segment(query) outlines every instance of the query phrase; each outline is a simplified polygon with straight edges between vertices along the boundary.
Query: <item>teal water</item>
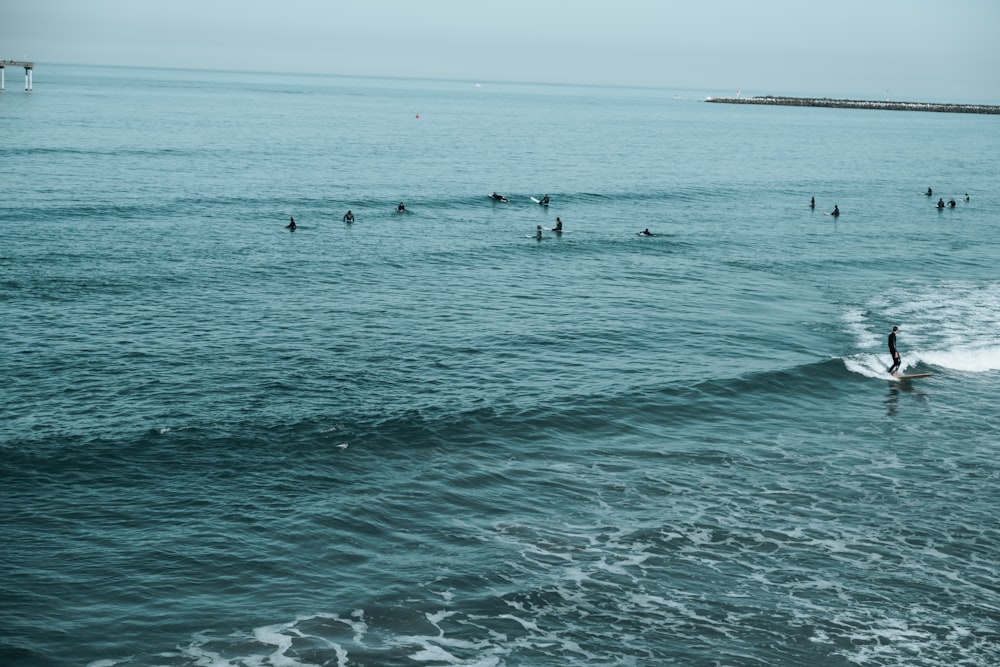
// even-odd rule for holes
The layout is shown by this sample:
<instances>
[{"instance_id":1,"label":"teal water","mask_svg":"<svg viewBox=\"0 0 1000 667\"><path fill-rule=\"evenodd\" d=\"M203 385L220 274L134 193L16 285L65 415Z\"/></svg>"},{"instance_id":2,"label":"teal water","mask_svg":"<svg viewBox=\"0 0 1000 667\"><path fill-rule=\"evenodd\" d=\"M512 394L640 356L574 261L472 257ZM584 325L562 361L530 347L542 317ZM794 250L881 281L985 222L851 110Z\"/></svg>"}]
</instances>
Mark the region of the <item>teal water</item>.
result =
<instances>
[{"instance_id":1,"label":"teal water","mask_svg":"<svg viewBox=\"0 0 1000 667\"><path fill-rule=\"evenodd\" d=\"M1000 385L1000 217L996 192L1000 120L990 116L703 104L708 92L52 66L36 69L32 94L10 89L0 97L0 183L0 518L5 546L0 565L0 663L7 665L790 665L994 665L1000 662L1000 508L996 395ZM905 371L934 374L913 383L888 379L885 337L898 324ZM957 199L955 209L934 210L938 196Z\"/></svg>"}]
</instances>

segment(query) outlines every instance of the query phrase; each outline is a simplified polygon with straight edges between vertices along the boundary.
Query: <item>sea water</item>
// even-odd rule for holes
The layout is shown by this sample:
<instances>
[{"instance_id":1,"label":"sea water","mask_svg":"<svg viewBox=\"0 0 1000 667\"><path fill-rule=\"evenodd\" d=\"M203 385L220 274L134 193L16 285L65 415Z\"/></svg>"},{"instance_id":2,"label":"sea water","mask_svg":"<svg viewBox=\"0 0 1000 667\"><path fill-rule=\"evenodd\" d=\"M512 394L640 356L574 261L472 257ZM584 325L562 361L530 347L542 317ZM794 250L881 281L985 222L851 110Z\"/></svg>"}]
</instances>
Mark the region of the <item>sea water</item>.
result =
<instances>
[{"instance_id":1,"label":"sea water","mask_svg":"<svg viewBox=\"0 0 1000 667\"><path fill-rule=\"evenodd\" d=\"M988 666L1000 663L1000 415L1000 205L997 190L1000 119L994 116L704 104L705 91L331 77L38 65L31 94L10 87L0 98L0 529L0 664L69 666L448 665ZM904 371L934 374L909 383L889 379L886 335L897 324ZM957 207L935 210L939 195Z\"/></svg>"}]
</instances>

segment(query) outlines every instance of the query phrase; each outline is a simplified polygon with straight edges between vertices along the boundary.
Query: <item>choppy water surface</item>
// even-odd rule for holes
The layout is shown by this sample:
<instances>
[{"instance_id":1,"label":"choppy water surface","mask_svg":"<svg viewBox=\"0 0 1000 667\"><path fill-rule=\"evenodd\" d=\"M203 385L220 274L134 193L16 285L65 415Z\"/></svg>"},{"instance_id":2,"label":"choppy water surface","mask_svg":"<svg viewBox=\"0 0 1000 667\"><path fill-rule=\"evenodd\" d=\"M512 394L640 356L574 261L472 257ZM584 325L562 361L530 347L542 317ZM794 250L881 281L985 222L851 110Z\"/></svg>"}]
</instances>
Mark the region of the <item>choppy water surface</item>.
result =
<instances>
[{"instance_id":1,"label":"choppy water surface","mask_svg":"<svg viewBox=\"0 0 1000 667\"><path fill-rule=\"evenodd\" d=\"M0 661L6 665L878 665L992 665L1000 661L997 394L1000 384L1000 218L995 193L1000 136L995 116L706 105L701 92L46 66L36 69L34 92L0 96L0 170L6 194L0 213L0 517L4 533ZM898 323L905 370L934 376L906 383L888 379L885 336ZM955 209L934 210L938 196L957 199Z\"/></svg>"}]
</instances>

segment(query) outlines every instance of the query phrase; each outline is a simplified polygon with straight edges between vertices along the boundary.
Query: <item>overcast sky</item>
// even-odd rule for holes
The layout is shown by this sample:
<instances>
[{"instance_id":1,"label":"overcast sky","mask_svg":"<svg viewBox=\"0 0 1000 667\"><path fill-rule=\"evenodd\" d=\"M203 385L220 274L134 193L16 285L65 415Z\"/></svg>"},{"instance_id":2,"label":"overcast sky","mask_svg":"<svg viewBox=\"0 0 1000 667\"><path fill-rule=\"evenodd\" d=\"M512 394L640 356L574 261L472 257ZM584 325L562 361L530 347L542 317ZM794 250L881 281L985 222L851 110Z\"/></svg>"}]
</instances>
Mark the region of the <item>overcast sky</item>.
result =
<instances>
[{"instance_id":1,"label":"overcast sky","mask_svg":"<svg viewBox=\"0 0 1000 667\"><path fill-rule=\"evenodd\" d=\"M43 81L43 63L96 64L462 79L466 80L636 85L753 94L777 93L927 100L1000 102L1000 0L609 0L280 0L29 0L0 3L0 59L30 59L38 63L34 80Z\"/></svg>"}]
</instances>

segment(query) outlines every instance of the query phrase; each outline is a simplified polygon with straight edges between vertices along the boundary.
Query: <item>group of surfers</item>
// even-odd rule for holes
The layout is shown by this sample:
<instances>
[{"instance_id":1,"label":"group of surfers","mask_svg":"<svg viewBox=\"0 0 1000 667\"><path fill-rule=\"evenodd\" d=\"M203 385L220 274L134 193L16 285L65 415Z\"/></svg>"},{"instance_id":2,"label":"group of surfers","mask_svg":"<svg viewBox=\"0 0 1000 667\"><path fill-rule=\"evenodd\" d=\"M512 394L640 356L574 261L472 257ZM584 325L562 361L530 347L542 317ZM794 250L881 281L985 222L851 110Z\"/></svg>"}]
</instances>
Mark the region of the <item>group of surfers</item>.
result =
<instances>
[{"instance_id":1,"label":"group of surfers","mask_svg":"<svg viewBox=\"0 0 1000 667\"><path fill-rule=\"evenodd\" d=\"M955 198L951 198L946 205L942 197L940 198L936 205L936 209L953 208L957 206ZM838 205L835 204L833 211L828 214L834 217L839 217L840 213ZM811 209L815 209L815 197L811 197L810 203L809 205ZM926 196L931 197L933 194L933 190L929 186L926 192ZM965 192L964 201L968 202L970 198L969 194Z\"/></svg>"},{"instance_id":2,"label":"group of surfers","mask_svg":"<svg viewBox=\"0 0 1000 667\"><path fill-rule=\"evenodd\" d=\"M560 235L563 231L563 224L560 217L556 216L555 226L550 230ZM347 224L351 224L356 220L352 210L348 210L343 217L343 222ZM490 196L492 200L505 203L510 200L494 191ZM295 231L297 227L293 217L290 217L290 221L285 227L291 231ZM401 201L396 208L396 212L401 214L409 212ZM547 193L538 203L545 206L549 206L550 200L549 196ZM647 228L637 234L643 236L656 236ZM536 231L536 238L540 240L542 237L542 227L538 225Z\"/></svg>"},{"instance_id":3,"label":"group of surfers","mask_svg":"<svg viewBox=\"0 0 1000 667\"><path fill-rule=\"evenodd\" d=\"M946 205L943 199L944 198L940 198L936 205L936 209L943 209L947 206L949 208L956 208L956 201L952 197ZM933 190L929 186L926 192L926 196L931 197L933 194ZM970 201L970 197L968 193L965 193L964 198L965 203Z\"/></svg>"},{"instance_id":4,"label":"group of surfers","mask_svg":"<svg viewBox=\"0 0 1000 667\"><path fill-rule=\"evenodd\" d=\"M835 204L834 209L828 214L834 217L839 217L840 213L839 206ZM815 209L815 197L811 197L810 204L810 209Z\"/></svg>"}]
</instances>

